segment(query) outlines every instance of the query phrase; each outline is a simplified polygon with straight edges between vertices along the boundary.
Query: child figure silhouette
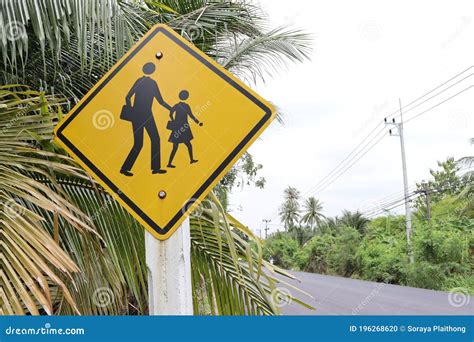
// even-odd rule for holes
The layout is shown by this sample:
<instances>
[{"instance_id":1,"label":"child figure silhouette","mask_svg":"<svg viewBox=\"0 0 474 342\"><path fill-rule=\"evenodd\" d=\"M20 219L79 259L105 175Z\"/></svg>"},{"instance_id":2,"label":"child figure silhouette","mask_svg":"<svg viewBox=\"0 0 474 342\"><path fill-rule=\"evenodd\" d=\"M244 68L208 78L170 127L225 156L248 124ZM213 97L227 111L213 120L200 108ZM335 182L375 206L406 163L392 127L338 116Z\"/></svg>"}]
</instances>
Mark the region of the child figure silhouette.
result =
<instances>
[{"instance_id":1,"label":"child figure silhouette","mask_svg":"<svg viewBox=\"0 0 474 342\"><path fill-rule=\"evenodd\" d=\"M173 146L167 167L170 168L176 168L173 164L173 160L180 144L185 144L188 150L191 165L199 161L193 158L193 147L191 142L194 138L188 121L188 117L192 119L198 126L203 126L203 123L201 122L194 116L190 107L185 101L189 98L189 92L186 90L182 90L179 94L179 98L181 101L173 106L170 111L170 120L167 128L171 130L171 133L168 141L172 143Z\"/></svg>"}]
</instances>

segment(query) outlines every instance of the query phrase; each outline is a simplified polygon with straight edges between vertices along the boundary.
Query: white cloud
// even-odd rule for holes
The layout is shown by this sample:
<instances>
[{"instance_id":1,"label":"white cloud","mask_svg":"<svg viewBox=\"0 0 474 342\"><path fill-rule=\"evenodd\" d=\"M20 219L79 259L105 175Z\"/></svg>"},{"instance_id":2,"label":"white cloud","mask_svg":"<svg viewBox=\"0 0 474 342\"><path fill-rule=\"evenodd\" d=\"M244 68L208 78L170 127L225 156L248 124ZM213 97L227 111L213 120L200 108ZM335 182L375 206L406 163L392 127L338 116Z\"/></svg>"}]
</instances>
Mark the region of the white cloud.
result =
<instances>
[{"instance_id":1,"label":"white cloud","mask_svg":"<svg viewBox=\"0 0 474 342\"><path fill-rule=\"evenodd\" d=\"M284 127L274 123L250 149L256 160L264 165L263 174L268 181L264 191L249 187L235 191L232 197L235 214L241 221L255 230L262 227L261 219L273 217L272 226L279 221L275 213L282 199L282 190L289 184L300 189L303 194L317 183L348 154L385 115L397 110L399 96L405 104L461 71L474 64L474 17L474 3L470 1L441 2L425 1L395 1L391 3L376 1L315 1L293 0L290 7L287 1L261 0L260 4L269 15L276 27L282 23L292 24L313 34L315 47L311 62L289 67L292 72L282 73L256 88L263 96L279 105L286 114ZM437 160L474 154L468 138L474 137L474 88L409 123L405 128L409 179L410 184L429 177L429 168L435 168ZM317 196L324 202L326 214L337 215L343 209L356 209L364 202L402 191L402 180L399 139L387 136L370 152L331 186ZM474 75L450 91L451 95L474 83ZM442 96L423 107L404 115L408 118L446 98Z\"/></svg>"}]
</instances>

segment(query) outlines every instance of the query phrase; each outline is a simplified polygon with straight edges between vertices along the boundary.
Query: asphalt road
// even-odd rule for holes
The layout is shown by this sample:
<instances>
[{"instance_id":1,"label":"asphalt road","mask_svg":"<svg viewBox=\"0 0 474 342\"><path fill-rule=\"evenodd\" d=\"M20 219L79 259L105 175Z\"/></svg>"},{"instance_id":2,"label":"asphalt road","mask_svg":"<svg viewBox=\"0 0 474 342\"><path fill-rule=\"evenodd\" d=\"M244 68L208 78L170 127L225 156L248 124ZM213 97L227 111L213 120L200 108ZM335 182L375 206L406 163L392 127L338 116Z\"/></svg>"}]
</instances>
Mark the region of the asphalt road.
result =
<instances>
[{"instance_id":1,"label":"asphalt road","mask_svg":"<svg viewBox=\"0 0 474 342\"><path fill-rule=\"evenodd\" d=\"M474 315L474 300L473 296L451 294L445 292L378 283L332 276L321 275L301 272L292 272L301 282L291 280L287 282L314 296L314 299L300 294L290 287L286 287L291 294L316 308L316 310L310 310L294 302L278 301L284 315Z\"/></svg>"}]
</instances>

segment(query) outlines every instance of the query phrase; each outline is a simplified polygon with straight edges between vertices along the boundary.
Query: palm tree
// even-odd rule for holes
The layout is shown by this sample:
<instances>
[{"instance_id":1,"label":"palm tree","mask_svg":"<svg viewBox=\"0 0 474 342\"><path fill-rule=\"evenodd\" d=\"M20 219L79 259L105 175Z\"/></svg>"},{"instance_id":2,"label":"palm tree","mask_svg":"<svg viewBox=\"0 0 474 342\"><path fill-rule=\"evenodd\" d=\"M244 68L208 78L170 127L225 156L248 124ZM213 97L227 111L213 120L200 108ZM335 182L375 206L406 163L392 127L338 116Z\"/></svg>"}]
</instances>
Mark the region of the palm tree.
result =
<instances>
[{"instance_id":1,"label":"palm tree","mask_svg":"<svg viewBox=\"0 0 474 342\"><path fill-rule=\"evenodd\" d=\"M358 211L354 212L351 212L347 210L344 210L340 219L339 220L340 223L349 227L355 228L357 230L362 234L364 233L367 225L370 221L368 218L364 217L362 213Z\"/></svg>"},{"instance_id":2,"label":"palm tree","mask_svg":"<svg viewBox=\"0 0 474 342\"><path fill-rule=\"evenodd\" d=\"M300 191L293 187L289 186L284 190L284 197L285 201L291 201L298 202L300 198Z\"/></svg>"},{"instance_id":3,"label":"palm tree","mask_svg":"<svg viewBox=\"0 0 474 342\"><path fill-rule=\"evenodd\" d=\"M288 231L293 230L300 218L300 205L299 203L300 193L295 187L288 186L284 191L284 201L279 210L280 220L284 225L286 230Z\"/></svg>"},{"instance_id":4,"label":"palm tree","mask_svg":"<svg viewBox=\"0 0 474 342\"><path fill-rule=\"evenodd\" d=\"M44 313L53 314L108 314L147 313L147 271L145 266L143 229L117 202L94 182L52 142L52 129L56 121L61 118L66 103L31 88L12 86L0 88L0 196L2 200L0 210L0 256L2 263L0 274L0 314ZM265 23L258 8L244 1L185 1L173 0L154 2L128 0L84 1L27 0L8 2L0 8L4 29L0 31L2 82L22 83L66 96L67 102L74 103L86 93L91 87L151 25L161 22L167 23L231 70L251 78L262 77L280 63L306 59L309 43L308 37L296 31L286 30L264 31ZM202 206L202 214L191 219L193 287L196 313L229 314L274 314L280 312L269 296L277 284L272 272L285 272L262 260L260 247L255 251L249 247L250 242L259 246L259 240L246 228L224 211L215 197L211 196ZM241 238L239 233L248 236L249 242Z\"/></svg>"},{"instance_id":5,"label":"palm tree","mask_svg":"<svg viewBox=\"0 0 474 342\"><path fill-rule=\"evenodd\" d=\"M304 225L309 225L310 228L314 230L315 226L320 228L322 221L325 217L321 212L323 208L322 203L317 199L313 197L310 197L305 200L304 207L304 214L301 218L301 223L306 224Z\"/></svg>"},{"instance_id":6,"label":"palm tree","mask_svg":"<svg viewBox=\"0 0 474 342\"><path fill-rule=\"evenodd\" d=\"M300 199L300 193L295 187L288 186L284 191L284 201L279 210L280 220L284 225L286 231L295 235L297 241L299 242L300 246L303 245L305 232L304 228L299 224L301 220L300 217L301 210L299 201Z\"/></svg>"},{"instance_id":7,"label":"palm tree","mask_svg":"<svg viewBox=\"0 0 474 342\"><path fill-rule=\"evenodd\" d=\"M459 170L463 170L470 169L474 166L474 156L466 156L464 157L459 159L456 163L457 166ZM472 177L474 175L474 171L470 170L466 172L463 174L464 178L468 177ZM470 138L472 139L469 139L471 145L474 145L474 138Z\"/></svg>"},{"instance_id":8,"label":"palm tree","mask_svg":"<svg viewBox=\"0 0 474 342\"><path fill-rule=\"evenodd\" d=\"M300 211L298 202L290 201L285 201L280 208L279 213L281 222L283 223L286 230L289 231L294 228L299 220L300 215Z\"/></svg>"},{"instance_id":9,"label":"palm tree","mask_svg":"<svg viewBox=\"0 0 474 342\"><path fill-rule=\"evenodd\" d=\"M38 89L51 89L55 93L63 94L73 103L77 102L151 26L157 23L166 23L235 74L247 80L256 80L280 69L288 61L301 61L309 57L310 37L297 30L281 28L266 31L267 23L261 10L245 0L226 1L222 0L168 0L154 1L132 0L27 0L22 1L8 1L0 9L4 29L0 31L1 52L0 67L3 72L0 76L3 84L22 83L34 86Z\"/></svg>"}]
</instances>

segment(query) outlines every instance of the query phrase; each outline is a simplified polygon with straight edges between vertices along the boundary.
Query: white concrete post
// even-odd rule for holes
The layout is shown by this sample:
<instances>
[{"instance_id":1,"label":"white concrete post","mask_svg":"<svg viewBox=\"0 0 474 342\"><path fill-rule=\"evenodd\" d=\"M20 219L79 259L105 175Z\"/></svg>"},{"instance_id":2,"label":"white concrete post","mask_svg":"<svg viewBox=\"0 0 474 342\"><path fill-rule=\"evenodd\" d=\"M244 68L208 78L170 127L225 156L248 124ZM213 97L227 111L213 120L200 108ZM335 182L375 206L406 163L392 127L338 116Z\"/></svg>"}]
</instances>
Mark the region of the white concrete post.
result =
<instances>
[{"instance_id":1,"label":"white concrete post","mask_svg":"<svg viewBox=\"0 0 474 342\"><path fill-rule=\"evenodd\" d=\"M146 247L146 262L148 273L149 315L192 315L193 311L191 273L190 248L190 232L189 219L186 219L183 223L174 233L169 239L162 241L157 239L150 233L146 231L145 241Z\"/></svg>"}]
</instances>

